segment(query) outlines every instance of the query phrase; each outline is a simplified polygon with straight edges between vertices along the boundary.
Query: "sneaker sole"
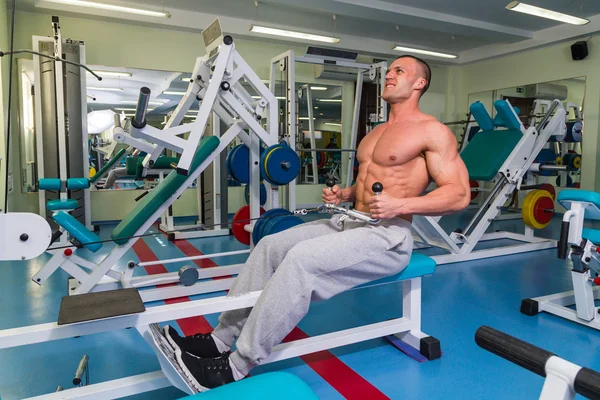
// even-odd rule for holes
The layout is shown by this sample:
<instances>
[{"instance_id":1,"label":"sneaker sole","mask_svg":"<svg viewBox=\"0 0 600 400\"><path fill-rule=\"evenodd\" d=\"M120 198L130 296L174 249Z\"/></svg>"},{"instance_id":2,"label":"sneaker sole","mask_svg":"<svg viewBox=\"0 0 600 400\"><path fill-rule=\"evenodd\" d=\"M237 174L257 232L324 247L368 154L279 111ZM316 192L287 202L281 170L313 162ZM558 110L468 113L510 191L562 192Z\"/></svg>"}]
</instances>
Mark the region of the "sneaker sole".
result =
<instances>
[{"instance_id":1,"label":"sneaker sole","mask_svg":"<svg viewBox=\"0 0 600 400\"><path fill-rule=\"evenodd\" d=\"M174 351L175 351L180 348L172 338L168 331L169 331L170 328L169 325L165 325L163 328L163 335L166 339L169 344L173 350Z\"/></svg>"},{"instance_id":2,"label":"sneaker sole","mask_svg":"<svg viewBox=\"0 0 600 400\"><path fill-rule=\"evenodd\" d=\"M183 373L182 378L184 378L187 382L189 384L197 391L202 392L210 390L209 388L204 387L197 381L189 370L186 366L181 357L182 352L179 347L175 350L175 354L178 366Z\"/></svg>"}]
</instances>

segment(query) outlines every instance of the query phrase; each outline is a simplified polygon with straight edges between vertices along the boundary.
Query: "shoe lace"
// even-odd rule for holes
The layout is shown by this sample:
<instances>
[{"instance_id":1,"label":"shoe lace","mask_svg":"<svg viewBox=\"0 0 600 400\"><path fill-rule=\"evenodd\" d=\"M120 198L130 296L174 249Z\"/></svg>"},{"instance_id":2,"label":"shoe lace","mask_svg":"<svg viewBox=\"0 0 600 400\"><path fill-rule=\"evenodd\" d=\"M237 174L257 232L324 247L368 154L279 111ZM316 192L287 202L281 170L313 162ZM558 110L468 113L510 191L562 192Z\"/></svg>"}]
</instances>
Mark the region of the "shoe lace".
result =
<instances>
[{"instance_id":1,"label":"shoe lace","mask_svg":"<svg viewBox=\"0 0 600 400\"><path fill-rule=\"evenodd\" d=\"M203 360L207 369L221 370L223 369L228 370L230 366L229 361L227 357L227 354L224 354L224 355L218 358L204 359Z\"/></svg>"}]
</instances>

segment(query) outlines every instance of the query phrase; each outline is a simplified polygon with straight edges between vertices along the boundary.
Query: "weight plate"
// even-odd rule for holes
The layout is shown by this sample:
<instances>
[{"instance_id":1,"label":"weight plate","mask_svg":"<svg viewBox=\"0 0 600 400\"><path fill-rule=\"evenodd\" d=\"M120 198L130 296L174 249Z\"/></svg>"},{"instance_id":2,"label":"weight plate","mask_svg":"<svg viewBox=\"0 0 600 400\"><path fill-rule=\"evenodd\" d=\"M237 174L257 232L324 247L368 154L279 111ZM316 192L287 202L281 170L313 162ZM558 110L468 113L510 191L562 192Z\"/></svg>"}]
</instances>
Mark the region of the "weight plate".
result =
<instances>
[{"instance_id":1,"label":"weight plate","mask_svg":"<svg viewBox=\"0 0 600 400\"><path fill-rule=\"evenodd\" d=\"M553 200L554 199L556 198L556 191L554 186L548 183L545 183L540 185L539 190L543 190L548 192L551 196Z\"/></svg>"},{"instance_id":2,"label":"weight plate","mask_svg":"<svg viewBox=\"0 0 600 400\"><path fill-rule=\"evenodd\" d=\"M260 219L255 222L252 232L252 240L255 246L260 240L261 236L261 231L264 225L265 221L268 221L270 217L278 215L287 215L285 214L292 215L289 211L282 208L277 208L266 211L262 214ZM248 207L250 206L245 206Z\"/></svg>"},{"instance_id":3,"label":"weight plate","mask_svg":"<svg viewBox=\"0 0 600 400\"><path fill-rule=\"evenodd\" d=\"M249 183L250 178L249 163L250 154L249 153L249 148L245 145L242 144L237 146L239 148L231 155L231 163L230 167L232 173L240 183L246 184Z\"/></svg>"},{"instance_id":4,"label":"weight plate","mask_svg":"<svg viewBox=\"0 0 600 400\"><path fill-rule=\"evenodd\" d=\"M262 234L261 238L270 235L281 232L303 223L302 219L294 215L285 215L283 216L278 216L273 218L265 224Z\"/></svg>"},{"instance_id":5,"label":"weight plate","mask_svg":"<svg viewBox=\"0 0 600 400\"><path fill-rule=\"evenodd\" d=\"M532 219L533 214L531 205L532 203L532 199L537 191L538 190L534 190L530 192L529 192L525 198L522 207L522 217L525 224L525 225L533 228L533 224Z\"/></svg>"},{"instance_id":6,"label":"weight plate","mask_svg":"<svg viewBox=\"0 0 600 400\"><path fill-rule=\"evenodd\" d=\"M300 169L300 159L294 150L287 146L280 145L276 145L271 147L265 152L261 158L261 173L266 180L274 185L279 186L287 184L296 178Z\"/></svg>"},{"instance_id":7,"label":"weight plate","mask_svg":"<svg viewBox=\"0 0 600 400\"><path fill-rule=\"evenodd\" d=\"M567 142L580 142L582 141L582 137L583 125L581 121L574 121L576 122L571 122L567 123L567 132L565 140Z\"/></svg>"},{"instance_id":8,"label":"weight plate","mask_svg":"<svg viewBox=\"0 0 600 400\"><path fill-rule=\"evenodd\" d=\"M541 190L540 197L536 201L534 205L534 218L536 223L540 227L537 229L541 229L547 226L550 222L554 214L554 201L549 192Z\"/></svg>"},{"instance_id":9,"label":"weight plate","mask_svg":"<svg viewBox=\"0 0 600 400\"><path fill-rule=\"evenodd\" d=\"M231 166L231 159L234 153L239 149L239 145L231 149L228 153L226 159L226 166L227 172L230 177L238 183L238 179L234 176Z\"/></svg>"},{"instance_id":10,"label":"weight plate","mask_svg":"<svg viewBox=\"0 0 600 400\"><path fill-rule=\"evenodd\" d=\"M266 202L267 198L267 194L266 187L261 181L260 186L260 205L263 206ZM245 186L245 194L244 192L246 204L250 204L249 193L250 195L250 184L249 184Z\"/></svg>"},{"instance_id":11,"label":"weight plate","mask_svg":"<svg viewBox=\"0 0 600 400\"><path fill-rule=\"evenodd\" d=\"M250 207L251 206L247 205L242 207L234 214L232 222L232 231L233 235L240 243L248 245L250 244L250 233L243 228L250 223ZM261 216L266 212L261 206L260 212Z\"/></svg>"}]
</instances>

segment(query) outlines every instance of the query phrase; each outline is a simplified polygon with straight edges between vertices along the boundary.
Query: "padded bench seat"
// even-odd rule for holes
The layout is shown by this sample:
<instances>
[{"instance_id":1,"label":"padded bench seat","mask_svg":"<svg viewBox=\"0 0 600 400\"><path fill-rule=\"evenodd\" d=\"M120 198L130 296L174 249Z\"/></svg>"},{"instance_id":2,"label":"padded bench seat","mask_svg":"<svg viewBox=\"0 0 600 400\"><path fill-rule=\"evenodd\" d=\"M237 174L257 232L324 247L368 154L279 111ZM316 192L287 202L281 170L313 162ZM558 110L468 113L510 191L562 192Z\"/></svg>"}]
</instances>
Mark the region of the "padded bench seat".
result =
<instances>
[{"instance_id":1,"label":"padded bench seat","mask_svg":"<svg viewBox=\"0 0 600 400\"><path fill-rule=\"evenodd\" d=\"M56 223L62 227L73 237L80 243L94 253L102 247L101 239L95 234L87 229L84 225L71 215L62 211L57 212L52 217Z\"/></svg>"},{"instance_id":2,"label":"padded bench seat","mask_svg":"<svg viewBox=\"0 0 600 400\"><path fill-rule=\"evenodd\" d=\"M52 200L47 203L47 208L49 211L72 210L73 210L79 207L77 200L71 199L55 199L57 200Z\"/></svg>"},{"instance_id":3,"label":"padded bench seat","mask_svg":"<svg viewBox=\"0 0 600 400\"><path fill-rule=\"evenodd\" d=\"M215 388L211 390L182 398L181 400L199 399L200 400L230 400L234 399L253 400L318 400L317 396L304 381L292 374L281 372L272 372L254 376L235 382Z\"/></svg>"},{"instance_id":4,"label":"padded bench seat","mask_svg":"<svg viewBox=\"0 0 600 400\"><path fill-rule=\"evenodd\" d=\"M460 154L467 168L470 180L490 181L496 176L499 170L521 139L523 135L520 130L513 129L507 130L496 130L484 131L477 133Z\"/></svg>"},{"instance_id":5,"label":"padded bench seat","mask_svg":"<svg viewBox=\"0 0 600 400\"><path fill-rule=\"evenodd\" d=\"M410 261L407 267L400 273L378 280L357 286L356 288L363 288L381 284L385 284L393 282L406 280L433 274L436 269L436 261L429 257L421 254L413 253Z\"/></svg>"},{"instance_id":6,"label":"padded bench seat","mask_svg":"<svg viewBox=\"0 0 600 400\"><path fill-rule=\"evenodd\" d=\"M114 242L120 245L126 244L137 231L181 186L187 180L188 176L178 174L174 169L163 181L139 201L135 208L122 220L112 232L111 237ZM195 154L190 167L190 171L194 171L219 146L220 141L218 137L214 136L209 136L202 139Z\"/></svg>"},{"instance_id":7,"label":"padded bench seat","mask_svg":"<svg viewBox=\"0 0 600 400\"><path fill-rule=\"evenodd\" d=\"M590 203L596 206L596 208L600 209L600 193L595 192L591 191L579 190L562 190L559 194L557 200L561 205L569 210L571 202L583 202ZM586 212L586 219L588 216Z\"/></svg>"}]
</instances>

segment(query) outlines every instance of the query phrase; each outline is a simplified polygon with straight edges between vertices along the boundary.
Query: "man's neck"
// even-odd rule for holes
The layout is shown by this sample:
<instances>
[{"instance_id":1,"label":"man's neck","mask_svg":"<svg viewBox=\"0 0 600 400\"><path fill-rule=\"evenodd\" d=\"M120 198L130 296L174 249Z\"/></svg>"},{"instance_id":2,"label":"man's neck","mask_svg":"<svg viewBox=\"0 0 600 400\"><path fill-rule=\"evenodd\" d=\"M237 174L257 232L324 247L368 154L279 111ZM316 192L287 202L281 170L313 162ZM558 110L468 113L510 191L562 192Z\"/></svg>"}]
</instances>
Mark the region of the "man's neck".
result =
<instances>
[{"instance_id":1,"label":"man's neck","mask_svg":"<svg viewBox=\"0 0 600 400\"><path fill-rule=\"evenodd\" d=\"M392 123L402 122L414 119L416 116L422 114L418 106L418 102L407 100L407 101L396 103L390 105L390 109L389 122Z\"/></svg>"}]
</instances>

